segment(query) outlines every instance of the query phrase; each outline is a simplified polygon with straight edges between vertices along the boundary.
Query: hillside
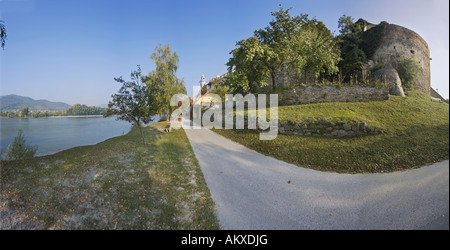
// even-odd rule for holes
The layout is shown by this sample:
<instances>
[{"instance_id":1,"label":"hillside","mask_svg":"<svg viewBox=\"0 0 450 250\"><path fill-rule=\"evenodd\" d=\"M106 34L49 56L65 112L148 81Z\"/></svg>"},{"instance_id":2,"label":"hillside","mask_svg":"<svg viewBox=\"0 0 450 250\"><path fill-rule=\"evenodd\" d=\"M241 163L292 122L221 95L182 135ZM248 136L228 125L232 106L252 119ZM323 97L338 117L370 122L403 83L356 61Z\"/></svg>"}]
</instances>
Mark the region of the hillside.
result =
<instances>
[{"instance_id":1,"label":"hillside","mask_svg":"<svg viewBox=\"0 0 450 250\"><path fill-rule=\"evenodd\" d=\"M63 102L53 102L46 100L35 100L31 98L17 95L7 95L3 96L0 96L0 112L11 111L19 111L24 107L28 107L30 111L66 111L66 109L72 107L68 104Z\"/></svg>"},{"instance_id":2,"label":"hillside","mask_svg":"<svg viewBox=\"0 0 450 250\"><path fill-rule=\"evenodd\" d=\"M328 103L285 106L279 107L278 112L280 121L290 121L294 123L300 120L325 120L331 122L342 122L349 123L365 121L368 126L375 127L380 130L381 134L351 138L284 135L279 134L275 140L269 141L259 141L259 133L253 130L233 130L223 129L214 131L230 139L259 152L296 165L321 170L344 173L389 172L418 167L449 159L449 107L448 103L430 102L430 96L420 92L412 91L407 93L407 97L390 96L390 99L385 101L354 103Z\"/></svg>"}]
</instances>

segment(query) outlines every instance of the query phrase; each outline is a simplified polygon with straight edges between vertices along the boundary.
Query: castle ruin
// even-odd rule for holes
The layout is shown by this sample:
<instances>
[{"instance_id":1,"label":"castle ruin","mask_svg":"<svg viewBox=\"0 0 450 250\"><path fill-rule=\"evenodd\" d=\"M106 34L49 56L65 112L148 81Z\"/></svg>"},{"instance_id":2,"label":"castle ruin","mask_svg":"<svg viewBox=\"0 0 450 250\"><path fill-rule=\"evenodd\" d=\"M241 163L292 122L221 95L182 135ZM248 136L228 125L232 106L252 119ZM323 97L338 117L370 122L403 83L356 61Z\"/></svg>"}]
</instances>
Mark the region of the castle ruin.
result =
<instances>
[{"instance_id":1,"label":"castle ruin","mask_svg":"<svg viewBox=\"0 0 450 250\"><path fill-rule=\"evenodd\" d=\"M382 34L381 44L379 45L371 59L374 62L381 60L391 65L394 64L397 59L401 57L408 59L413 58L418 64L418 72L413 86L415 90L430 94L431 84L430 61L430 51L426 41L415 32L400 26L392 24L385 24L381 30Z\"/></svg>"}]
</instances>

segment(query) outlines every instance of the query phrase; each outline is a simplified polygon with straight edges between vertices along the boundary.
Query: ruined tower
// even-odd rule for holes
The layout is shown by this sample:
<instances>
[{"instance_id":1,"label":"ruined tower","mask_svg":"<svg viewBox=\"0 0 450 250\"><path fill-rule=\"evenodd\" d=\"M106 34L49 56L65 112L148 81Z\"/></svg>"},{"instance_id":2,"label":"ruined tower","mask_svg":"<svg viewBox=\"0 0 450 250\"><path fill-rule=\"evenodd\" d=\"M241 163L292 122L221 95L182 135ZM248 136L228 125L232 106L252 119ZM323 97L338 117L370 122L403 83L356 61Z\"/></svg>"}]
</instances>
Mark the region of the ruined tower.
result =
<instances>
[{"instance_id":1,"label":"ruined tower","mask_svg":"<svg viewBox=\"0 0 450 250\"><path fill-rule=\"evenodd\" d=\"M430 62L430 50L425 40L416 33L406 28L392 24L385 24L381 30L382 34L381 42L371 59L374 61L382 60L388 63L392 63L399 58L402 57L406 59L413 58L418 64L418 70L416 79L413 85L415 90L430 94L431 83Z\"/></svg>"}]
</instances>

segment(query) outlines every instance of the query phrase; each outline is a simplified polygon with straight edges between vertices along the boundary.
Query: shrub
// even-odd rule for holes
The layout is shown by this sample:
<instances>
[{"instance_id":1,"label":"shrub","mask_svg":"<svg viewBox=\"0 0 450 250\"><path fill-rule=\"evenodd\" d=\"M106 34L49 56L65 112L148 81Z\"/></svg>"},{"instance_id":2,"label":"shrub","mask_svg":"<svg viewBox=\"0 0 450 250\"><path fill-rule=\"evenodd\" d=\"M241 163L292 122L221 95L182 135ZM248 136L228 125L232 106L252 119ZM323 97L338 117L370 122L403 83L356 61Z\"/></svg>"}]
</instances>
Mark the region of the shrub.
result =
<instances>
[{"instance_id":1,"label":"shrub","mask_svg":"<svg viewBox=\"0 0 450 250\"><path fill-rule=\"evenodd\" d=\"M418 63L412 58L407 59L402 57L401 57L397 59L395 67L397 71L402 82L402 87L408 90L409 90L413 89L413 85L416 79L416 78L418 71Z\"/></svg>"},{"instance_id":2,"label":"shrub","mask_svg":"<svg viewBox=\"0 0 450 250\"><path fill-rule=\"evenodd\" d=\"M18 135L15 137L13 142L7 147L6 154L6 160L17 160L31 158L34 156L38 148L36 145L30 145L26 143L26 140L23 134L22 130L19 130Z\"/></svg>"}]
</instances>

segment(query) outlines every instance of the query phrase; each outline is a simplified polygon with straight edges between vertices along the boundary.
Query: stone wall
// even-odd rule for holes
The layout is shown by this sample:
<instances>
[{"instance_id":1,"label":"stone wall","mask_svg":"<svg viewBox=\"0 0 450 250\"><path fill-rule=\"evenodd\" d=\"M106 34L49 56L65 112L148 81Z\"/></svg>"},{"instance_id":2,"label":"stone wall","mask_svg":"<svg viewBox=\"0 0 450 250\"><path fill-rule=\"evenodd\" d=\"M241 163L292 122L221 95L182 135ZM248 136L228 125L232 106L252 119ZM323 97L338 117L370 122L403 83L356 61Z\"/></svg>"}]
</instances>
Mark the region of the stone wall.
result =
<instances>
[{"instance_id":1,"label":"stone wall","mask_svg":"<svg viewBox=\"0 0 450 250\"><path fill-rule=\"evenodd\" d=\"M279 121L278 126L278 130L279 134L294 135L306 136L323 137L351 137L373 135L382 133L379 129L373 128L367 126L366 122L358 122L353 124L341 123L328 122L323 120L313 121L308 120L304 121L299 120L297 121L289 121L285 122Z\"/></svg>"},{"instance_id":2,"label":"stone wall","mask_svg":"<svg viewBox=\"0 0 450 250\"><path fill-rule=\"evenodd\" d=\"M278 120L278 134L291 135L305 136L320 137L358 137L379 134L383 132L378 128L369 126L365 121L349 123L339 122L333 122L322 120L302 120L290 121L292 120L284 121ZM243 117L244 125L244 129L254 129L248 127L249 120L246 116ZM233 128L236 128L236 117L234 117L233 124ZM256 121L255 128L259 131L258 121Z\"/></svg>"},{"instance_id":3,"label":"stone wall","mask_svg":"<svg viewBox=\"0 0 450 250\"><path fill-rule=\"evenodd\" d=\"M278 103L280 106L291 105L315 103L338 102L354 102L377 101L387 100L389 97L389 90L385 87L376 88L374 87L350 86L324 86L320 87L311 86L307 87L296 87L283 90L279 90L275 93L278 94Z\"/></svg>"}]
</instances>

